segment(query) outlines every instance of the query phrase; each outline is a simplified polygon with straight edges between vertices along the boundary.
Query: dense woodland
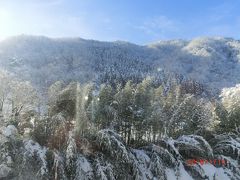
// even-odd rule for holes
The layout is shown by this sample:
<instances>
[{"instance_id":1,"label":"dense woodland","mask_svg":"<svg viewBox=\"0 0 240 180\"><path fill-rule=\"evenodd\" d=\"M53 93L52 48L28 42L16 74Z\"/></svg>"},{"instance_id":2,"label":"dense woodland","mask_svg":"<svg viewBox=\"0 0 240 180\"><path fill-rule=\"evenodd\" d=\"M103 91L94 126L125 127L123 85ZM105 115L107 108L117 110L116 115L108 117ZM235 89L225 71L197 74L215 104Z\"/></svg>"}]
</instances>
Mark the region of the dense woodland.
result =
<instances>
[{"instance_id":1,"label":"dense woodland","mask_svg":"<svg viewBox=\"0 0 240 180\"><path fill-rule=\"evenodd\" d=\"M187 167L183 160L192 157L213 157L212 150L207 141L213 141L217 153L232 154L231 157L238 159L239 155L238 139L233 141L233 138L239 137L240 113L240 103L239 98L234 98L240 96L238 87L223 90L220 99L209 95L208 90L201 84L191 80L178 79L178 76L165 75L160 79L150 75L141 81L128 80L118 84L106 79L83 84L76 82L65 83L58 81L53 84L43 93L39 93L29 82L21 80L5 71L1 71L0 80L0 100L1 126L8 127L1 132L8 138L10 143L3 146L1 157L4 162L9 160L9 151L14 154L10 157L12 163L12 156L15 163L13 173L9 166L3 166L4 170L0 171L0 175L17 177L28 178L33 176L40 179L125 179L151 179L155 178L164 179L168 178L168 173L184 177L189 176L183 166ZM30 172L27 168L38 166L32 164L33 160L25 160L30 157L38 159L40 171L33 168ZM208 177L199 170L189 169L193 176L204 178ZM151 157L152 169L146 164L149 160L145 159L144 165L140 165L142 156L146 158ZM175 167L174 171L170 170L166 171L161 162L167 163L166 167ZM120 162L105 165L116 158ZM11 137L13 132L18 132L17 139ZM160 150L151 149L155 143ZM175 144L179 144L181 151L176 149ZM21 150L20 146L24 146L26 152ZM136 150L145 146L146 150ZM109 152L112 160L107 160ZM174 142L172 137L179 140ZM224 158L218 154L217 158ZM236 168L236 164L229 166ZM92 168L91 161L93 162L94 170ZM106 83L96 84L101 81ZM155 150L157 154L151 154ZM147 174L141 174L142 170ZM23 165L16 167L19 163ZM37 176L34 175L37 170ZM194 146L190 145L194 142Z\"/></svg>"},{"instance_id":2,"label":"dense woodland","mask_svg":"<svg viewBox=\"0 0 240 180\"><path fill-rule=\"evenodd\" d=\"M107 83L98 85L93 83L89 83L81 84L77 82L73 82L66 84L58 81L50 86L44 96L38 96L38 92L33 88L29 82L20 81L9 74L5 72L1 72L1 102L0 113L8 121L4 123L15 125L22 134L27 133L35 139L42 145L60 148L66 145L69 131L73 131L77 137L82 137L103 129L111 129L118 132L128 145L137 146L147 143L154 142L165 137L171 137L176 138L183 134L187 135L194 134L205 136L215 133L230 132L236 132L240 124L239 117L240 102L236 99L229 99L227 96L220 99L204 96L204 87L200 84L194 81L180 81L175 77L168 78L156 83L154 77L147 77L139 83L135 83L131 80L119 84ZM61 140L60 145L53 141Z\"/></svg>"}]
</instances>

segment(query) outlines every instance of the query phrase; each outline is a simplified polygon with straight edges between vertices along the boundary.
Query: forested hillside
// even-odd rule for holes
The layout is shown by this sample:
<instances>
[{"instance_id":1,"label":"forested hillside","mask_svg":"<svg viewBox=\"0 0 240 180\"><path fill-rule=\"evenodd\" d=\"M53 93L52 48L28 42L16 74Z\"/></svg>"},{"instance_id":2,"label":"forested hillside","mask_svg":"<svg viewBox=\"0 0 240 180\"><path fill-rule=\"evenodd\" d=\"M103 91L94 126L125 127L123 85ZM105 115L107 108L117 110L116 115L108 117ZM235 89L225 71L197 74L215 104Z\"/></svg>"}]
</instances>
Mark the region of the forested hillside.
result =
<instances>
[{"instance_id":1,"label":"forested hillside","mask_svg":"<svg viewBox=\"0 0 240 180\"><path fill-rule=\"evenodd\" d=\"M67 82L74 80L84 82L95 79L102 75L110 75L119 81L126 79L141 80L148 74L164 71L175 73L189 79L195 80L212 88L219 89L226 87L231 87L240 82L239 72L240 70L240 41L228 38L200 38L189 41L180 40L164 41L142 46L120 41L114 42L102 42L77 38L67 39L54 39L38 36L27 36L23 35L10 38L0 42L0 63L1 67L9 71L26 80L30 81L35 85L41 87L47 87L59 80Z\"/></svg>"},{"instance_id":2,"label":"forested hillside","mask_svg":"<svg viewBox=\"0 0 240 180\"><path fill-rule=\"evenodd\" d=\"M238 84L240 80L240 51L240 44L237 40L222 38L204 38L187 41L180 40L172 41L164 41L146 46L140 46L124 42L101 42L78 39L51 39L43 37L20 36L0 42L0 154L0 179L71 179L80 180L101 179L105 180L132 179L136 180L179 179L185 180L190 179L240 179L239 169L240 139L240 88Z\"/></svg>"}]
</instances>

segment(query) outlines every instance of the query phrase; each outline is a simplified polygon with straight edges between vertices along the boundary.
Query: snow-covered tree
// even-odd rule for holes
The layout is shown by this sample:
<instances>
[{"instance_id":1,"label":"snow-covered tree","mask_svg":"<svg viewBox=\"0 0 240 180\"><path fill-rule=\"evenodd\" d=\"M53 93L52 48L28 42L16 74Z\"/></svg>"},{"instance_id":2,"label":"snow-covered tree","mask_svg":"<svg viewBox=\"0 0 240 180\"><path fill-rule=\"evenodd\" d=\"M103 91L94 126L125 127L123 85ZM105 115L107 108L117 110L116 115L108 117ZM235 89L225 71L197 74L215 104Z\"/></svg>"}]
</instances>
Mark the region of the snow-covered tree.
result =
<instances>
[{"instance_id":1,"label":"snow-covered tree","mask_svg":"<svg viewBox=\"0 0 240 180\"><path fill-rule=\"evenodd\" d=\"M119 125L121 134L123 134L126 142L130 143L130 141L132 137L132 131L134 120L134 90L135 92L133 85L131 81L130 81L126 83L126 84L123 88L119 88L117 93L115 95L116 104L117 108L117 117L118 121L117 122Z\"/></svg>"},{"instance_id":2,"label":"snow-covered tree","mask_svg":"<svg viewBox=\"0 0 240 180\"><path fill-rule=\"evenodd\" d=\"M20 81L16 80L12 82L11 93L9 99L11 103L12 109L12 115L14 118L14 122L15 120L18 124L19 119L18 118L20 114L21 113L25 111L25 112L31 110L35 110L36 108L37 101L38 99L36 91L29 82L22 82Z\"/></svg>"},{"instance_id":3,"label":"snow-covered tree","mask_svg":"<svg viewBox=\"0 0 240 180\"><path fill-rule=\"evenodd\" d=\"M220 94L222 104L224 108L222 108L221 114L225 112L225 118L222 116L220 124L220 128L226 132L227 130L227 132L237 130L235 131L239 131L240 123L240 85L236 85L236 86L231 88L227 88L223 89L221 95Z\"/></svg>"},{"instance_id":4,"label":"snow-covered tree","mask_svg":"<svg viewBox=\"0 0 240 180\"><path fill-rule=\"evenodd\" d=\"M94 111L94 117L92 120L96 125L99 128L108 128L111 126L111 122L115 121L114 120L114 108L113 104L114 100L114 92L113 88L109 85L107 85L103 84L100 88L98 96L97 96L92 100L94 100L94 104L95 106L90 110ZM93 109L94 108L96 109Z\"/></svg>"},{"instance_id":5,"label":"snow-covered tree","mask_svg":"<svg viewBox=\"0 0 240 180\"><path fill-rule=\"evenodd\" d=\"M75 177L76 171L75 173L76 169L76 165L77 151L76 143L74 138L73 133L72 131L69 131L68 141L67 142L66 159L66 173L69 178L72 179Z\"/></svg>"},{"instance_id":6,"label":"snow-covered tree","mask_svg":"<svg viewBox=\"0 0 240 180\"><path fill-rule=\"evenodd\" d=\"M10 91L11 86L12 78L8 73L4 71L0 71L0 83L1 81L0 88L0 115L2 115L3 111L3 107L6 102L8 99Z\"/></svg>"}]
</instances>

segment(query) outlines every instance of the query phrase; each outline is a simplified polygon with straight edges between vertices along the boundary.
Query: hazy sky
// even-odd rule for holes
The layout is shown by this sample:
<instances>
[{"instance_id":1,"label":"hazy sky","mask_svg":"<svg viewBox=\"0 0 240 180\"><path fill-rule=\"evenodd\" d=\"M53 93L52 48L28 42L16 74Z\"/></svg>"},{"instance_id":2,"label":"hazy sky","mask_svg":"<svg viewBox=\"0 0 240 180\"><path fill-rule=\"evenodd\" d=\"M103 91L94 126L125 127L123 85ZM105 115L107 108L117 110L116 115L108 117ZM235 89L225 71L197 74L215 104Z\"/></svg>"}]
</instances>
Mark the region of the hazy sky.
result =
<instances>
[{"instance_id":1,"label":"hazy sky","mask_svg":"<svg viewBox=\"0 0 240 180\"><path fill-rule=\"evenodd\" d=\"M188 39L200 36L225 36L240 39L240 0L0 0L0 40L9 36L23 34L38 35L43 35L53 37L74 37L76 36L88 39L93 39L110 41L117 40L124 40L140 44L146 44L146 43L163 39Z\"/></svg>"}]
</instances>

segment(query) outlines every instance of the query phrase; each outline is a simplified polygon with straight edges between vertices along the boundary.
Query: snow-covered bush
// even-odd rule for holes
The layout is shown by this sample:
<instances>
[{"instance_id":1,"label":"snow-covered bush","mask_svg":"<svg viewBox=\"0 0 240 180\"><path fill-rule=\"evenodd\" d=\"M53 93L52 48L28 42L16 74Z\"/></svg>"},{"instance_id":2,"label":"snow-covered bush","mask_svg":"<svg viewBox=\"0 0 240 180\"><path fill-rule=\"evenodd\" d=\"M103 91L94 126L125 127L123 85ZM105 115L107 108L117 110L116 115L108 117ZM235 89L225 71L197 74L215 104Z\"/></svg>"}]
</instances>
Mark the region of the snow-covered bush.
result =
<instances>
[{"instance_id":1,"label":"snow-covered bush","mask_svg":"<svg viewBox=\"0 0 240 180\"><path fill-rule=\"evenodd\" d=\"M18 133L18 131L14 125L8 125L8 126L3 128L2 130L2 134L6 137L14 138Z\"/></svg>"},{"instance_id":2,"label":"snow-covered bush","mask_svg":"<svg viewBox=\"0 0 240 180\"><path fill-rule=\"evenodd\" d=\"M104 129L106 130L100 130L97 136L97 140L100 145L100 147L104 150L105 150L109 153L111 157L116 158L116 160L122 161L128 163L129 161L129 157L127 148L124 144L119 135L113 131L108 129Z\"/></svg>"},{"instance_id":3,"label":"snow-covered bush","mask_svg":"<svg viewBox=\"0 0 240 180\"><path fill-rule=\"evenodd\" d=\"M184 135L182 136L181 136L175 141L178 148L178 150L182 156L183 156L186 158L212 158L213 156L213 154L211 146L209 144L203 137L195 135Z\"/></svg>"},{"instance_id":4,"label":"snow-covered bush","mask_svg":"<svg viewBox=\"0 0 240 180\"><path fill-rule=\"evenodd\" d=\"M32 158L36 158L37 161L39 161L39 165L40 167L38 172L37 173L38 175L43 177L47 175L48 173L47 163L49 163L46 160L46 156L47 148L45 147L41 147L38 143L31 140L26 140L24 143L25 150L26 150L24 154L26 157L26 158L30 157Z\"/></svg>"},{"instance_id":5,"label":"snow-covered bush","mask_svg":"<svg viewBox=\"0 0 240 180\"><path fill-rule=\"evenodd\" d=\"M91 164L84 156L80 155L78 155L76 165L77 165L76 169L76 173L75 180L90 180L94 179L94 174L93 169Z\"/></svg>"}]
</instances>

